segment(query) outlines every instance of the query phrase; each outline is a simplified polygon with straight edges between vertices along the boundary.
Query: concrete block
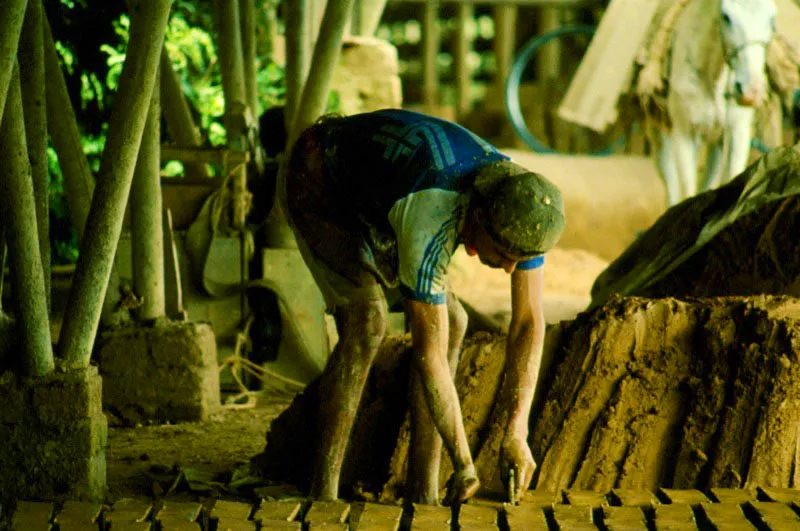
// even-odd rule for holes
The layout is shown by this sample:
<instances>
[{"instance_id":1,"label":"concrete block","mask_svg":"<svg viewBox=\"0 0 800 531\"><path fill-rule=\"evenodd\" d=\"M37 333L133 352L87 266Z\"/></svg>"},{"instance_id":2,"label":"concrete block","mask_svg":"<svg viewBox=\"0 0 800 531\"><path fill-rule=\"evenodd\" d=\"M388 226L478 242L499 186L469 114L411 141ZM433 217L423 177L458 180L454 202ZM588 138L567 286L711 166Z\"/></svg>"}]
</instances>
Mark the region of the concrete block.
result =
<instances>
[{"instance_id":1,"label":"concrete block","mask_svg":"<svg viewBox=\"0 0 800 531\"><path fill-rule=\"evenodd\" d=\"M338 93L342 113L347 115L387 108L399 108L402 104L402 92L397 51L393 45L382 39L364 36L350 36L343 41L341 57L330 86Z\"/></svg>"},{"instance_id":2,"label":"concrete block","mask_svg":"<svg viewBox=\"0 0 800 531\"><path fill-rule=\"evenodd\" d=\"M147 421L185 421L206 420L220 405L219 372L215 337L210 325L203 323L162 321L153 326L132 325L106 331L98 339L95 350L97 359L104 382L102 399L104 406L118 416L132 423Z\"/></svg>"},{"instance_id":3,"label":"concrete block","mask_svg":"<svg viewBox=\"0 0 800 531\"><path fill-rule=\"evenodd\" d=\"M102 388L102 381L96 367L67 371L58 367L55 372L43 378L30 379L17 377L7 373L0 382L0 396L4 396L3 417L0 426L0 484L4 489L0 497L50 499L58 497L94 500L103 497L106 487L107 422L99 399Z\"/></svg>"}]
</instances>

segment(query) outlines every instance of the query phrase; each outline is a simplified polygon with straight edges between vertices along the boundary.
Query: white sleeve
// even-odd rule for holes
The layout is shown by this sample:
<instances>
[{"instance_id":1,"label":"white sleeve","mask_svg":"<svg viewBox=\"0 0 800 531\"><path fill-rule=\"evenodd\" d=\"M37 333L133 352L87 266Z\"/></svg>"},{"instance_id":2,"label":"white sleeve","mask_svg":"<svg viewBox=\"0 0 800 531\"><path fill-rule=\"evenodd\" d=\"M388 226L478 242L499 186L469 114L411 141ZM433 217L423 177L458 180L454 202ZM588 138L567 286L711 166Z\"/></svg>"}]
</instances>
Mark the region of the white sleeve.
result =
<instances>
[{"instance_id":1,"label":"white sleeve","mask_svg":"<svg viewBox=\"0 0 800 531\"><path fill-rule=\"evenodd\" d=\"M446 302L445 274L452 255L458 243L468 199L463 195L457 192L438 189L429 189L411 194L397 201L393 206L389 214L389 221L393 228L398 242L399 280L401 285L400 289L406 297L431 304L442 304Z\"/></svg>"}]
</instances>

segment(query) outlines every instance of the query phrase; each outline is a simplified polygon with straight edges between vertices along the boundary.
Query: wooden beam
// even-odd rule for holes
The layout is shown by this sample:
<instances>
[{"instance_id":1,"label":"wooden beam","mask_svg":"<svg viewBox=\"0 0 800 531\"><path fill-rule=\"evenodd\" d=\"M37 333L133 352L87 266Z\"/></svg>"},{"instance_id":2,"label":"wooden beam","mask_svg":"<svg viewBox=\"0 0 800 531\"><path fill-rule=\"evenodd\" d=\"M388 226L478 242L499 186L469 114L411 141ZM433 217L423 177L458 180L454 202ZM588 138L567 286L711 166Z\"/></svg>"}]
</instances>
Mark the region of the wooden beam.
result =
<instances>
[{"instance_id":1,"label":"wooden beam","mask_svg":"<svg viewBox=\"0 0 800 531\"><path fill-rule=\"evenodd\" d=\"M245 151L222 148L190 147L179 147L168 145L162 145L160 158L162 162L176 160L188 163L208 163L220 165L224 168L231 168L237 165L249 162L250 158L249 152Z\"/></svg>"}]
</instances>

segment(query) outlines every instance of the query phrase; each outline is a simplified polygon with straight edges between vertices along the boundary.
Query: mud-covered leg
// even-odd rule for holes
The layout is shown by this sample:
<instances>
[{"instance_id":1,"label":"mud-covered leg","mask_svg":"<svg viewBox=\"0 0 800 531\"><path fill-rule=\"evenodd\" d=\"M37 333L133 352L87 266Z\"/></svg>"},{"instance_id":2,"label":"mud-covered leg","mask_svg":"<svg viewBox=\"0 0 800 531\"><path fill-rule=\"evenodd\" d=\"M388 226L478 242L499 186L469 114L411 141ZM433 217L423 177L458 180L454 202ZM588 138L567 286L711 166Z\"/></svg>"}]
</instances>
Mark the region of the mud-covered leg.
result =
<instances>
[{"instance_id":1,"label":"mud-covered leg","mask_svg":"<svg viewBox=\"0 0 800 531\"><path fill-rule=\"evenodd\" d=\"M411 371L411 438L408 469L408 500L414 503L427 504L438 504L439 482L439 469L441 456L442 440L435 427L429 413L417 371ZM448 360L451 374L454 378L457 369L462 343L467 329L468 319L467 313L455 295L449 293L447 298L449 331L448 348Z\"/></svg>"},{"instance_id":2,"label":"mud-covered leg","mask_svg":"<svg viewBox=\"0 0 800 531\"><path fill-rule=\"evenodd\" d=\"M369 371L386 331L387 310L384 299L374 299L338 308L336 312L337 329L340 337L339 343L328 361L320 380L320 417L318 454L310 493L312 497L323 500L337 500L341 468L357 409Z\"/></svg>"}]
</instances>

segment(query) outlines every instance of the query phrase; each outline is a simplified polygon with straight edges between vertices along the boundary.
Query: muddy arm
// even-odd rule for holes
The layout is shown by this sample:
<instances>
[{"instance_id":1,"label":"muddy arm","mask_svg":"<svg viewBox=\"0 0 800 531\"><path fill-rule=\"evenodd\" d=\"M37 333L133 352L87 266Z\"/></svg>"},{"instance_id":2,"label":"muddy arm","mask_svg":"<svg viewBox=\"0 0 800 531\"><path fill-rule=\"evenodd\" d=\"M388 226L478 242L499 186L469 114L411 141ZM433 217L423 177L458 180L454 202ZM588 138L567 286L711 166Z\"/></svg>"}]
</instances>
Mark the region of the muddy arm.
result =
<instances>
[{"instance_id":1,"label":"muddy arm","mask_svg":"<svg viewBox=\"0 0 800 531\"><path fill-rule=\"evenodd\" d=\"M543 283L543 267L531 270L515 271L512 275L512 316L506 350L507 361L502 384L494 405L490 430L482 445L476 463L481 478L486 480L495 477L499 464L501 473L505 474L512 466L515 470L518 497L528 487L535 467L527 441L530 412L541 362L545 325L542 307Z\"/></svg>"}]
</instances>

